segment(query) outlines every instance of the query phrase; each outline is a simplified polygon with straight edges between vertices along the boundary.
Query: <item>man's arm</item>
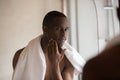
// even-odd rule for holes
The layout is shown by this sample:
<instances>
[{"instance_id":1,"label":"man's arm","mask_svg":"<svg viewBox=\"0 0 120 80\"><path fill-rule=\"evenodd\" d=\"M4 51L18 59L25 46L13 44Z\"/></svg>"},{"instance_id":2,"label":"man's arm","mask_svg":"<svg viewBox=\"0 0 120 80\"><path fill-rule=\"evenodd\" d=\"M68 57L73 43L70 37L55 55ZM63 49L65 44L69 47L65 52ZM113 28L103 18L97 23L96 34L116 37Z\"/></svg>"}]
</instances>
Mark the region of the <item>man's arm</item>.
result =
<instances>
[{"instance_id":1,"label":"man's arm","mask_svg":"<svg viewBox=\"0 0 120 80\"><path fill-rule=\"evenodd\" d=\"M62 73L63 80L73 80L74 74L74 69L72 65L68 60L67 58L66 61L66 66L63 72Z\"/></svg>"},{"instance_id":2,"label":"man's arm","mask_svg":"<svg viewBox=\"0 0 120 80\"><path fill-rule=\"evenodd\" d=\"M15 54L13 58L13 63L12 61L13 69L14 70L18 61L20 55L24 48L20 49L15 53Z\"/></svg>"},{"instance_id":3,"label":"man's arm","mask_svg":"<svg viewBox=\"0 0 120 80\"><path fill-rule=\"evenodd\" d=\"M62 77L61 73L60 68L61 67L57 66L52 69L53 71L52 72L53 80L64 80Z\"/></svg>"},{"instance_id":4,"label":"man's arm","mask_svg":"<svg viewBox=\"0 0 120 80\"><path fill-rule=\"evenodd\" d=\"M52 72L53 80L73 80L74 70L74 69L71 63L66 59L65 66L65 67L62 72L61 74L60 68L61 67L57 66L51 69L53 70L50 72Z\"/></svg>"}]
</instances>

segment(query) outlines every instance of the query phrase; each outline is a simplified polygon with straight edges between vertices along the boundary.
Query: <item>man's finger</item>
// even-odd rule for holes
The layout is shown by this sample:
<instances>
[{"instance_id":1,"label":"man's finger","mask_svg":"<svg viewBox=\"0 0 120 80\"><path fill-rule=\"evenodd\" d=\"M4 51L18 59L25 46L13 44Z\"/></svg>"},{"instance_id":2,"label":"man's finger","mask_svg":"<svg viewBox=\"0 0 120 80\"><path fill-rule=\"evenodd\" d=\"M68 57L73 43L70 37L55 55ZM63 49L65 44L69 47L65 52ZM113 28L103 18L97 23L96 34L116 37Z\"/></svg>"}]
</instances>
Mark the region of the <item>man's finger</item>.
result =
<instances>
[{"instance_id":1,"label":"man's finger","mask_svg":"<svg viewBox=\"0 0 120 80\"><path fill-rule=\"evenodd\" d=\"M66 50L67 49L63 49L61 52L61 55L65 55L64 54Z\"/></svg>"}]
</instances>

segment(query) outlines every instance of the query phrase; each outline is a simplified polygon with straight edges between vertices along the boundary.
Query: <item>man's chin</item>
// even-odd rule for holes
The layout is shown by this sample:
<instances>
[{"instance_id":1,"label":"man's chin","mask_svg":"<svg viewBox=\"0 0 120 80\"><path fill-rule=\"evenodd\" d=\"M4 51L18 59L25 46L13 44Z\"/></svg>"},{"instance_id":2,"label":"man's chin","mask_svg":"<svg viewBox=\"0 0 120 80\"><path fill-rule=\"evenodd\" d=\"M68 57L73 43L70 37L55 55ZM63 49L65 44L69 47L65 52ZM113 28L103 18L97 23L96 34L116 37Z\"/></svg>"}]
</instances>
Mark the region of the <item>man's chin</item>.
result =
<instances>
[{"instance_id":1,"label":"man's chin","mask_svg":"<svg viewBox=\"0 0 120 80\"><path fill-rule=\"evenodd\" d=\"M63 46L64 42L63 42L59 44L58 43L58 47L61 48Z\"/></svg>"}]
</instances>

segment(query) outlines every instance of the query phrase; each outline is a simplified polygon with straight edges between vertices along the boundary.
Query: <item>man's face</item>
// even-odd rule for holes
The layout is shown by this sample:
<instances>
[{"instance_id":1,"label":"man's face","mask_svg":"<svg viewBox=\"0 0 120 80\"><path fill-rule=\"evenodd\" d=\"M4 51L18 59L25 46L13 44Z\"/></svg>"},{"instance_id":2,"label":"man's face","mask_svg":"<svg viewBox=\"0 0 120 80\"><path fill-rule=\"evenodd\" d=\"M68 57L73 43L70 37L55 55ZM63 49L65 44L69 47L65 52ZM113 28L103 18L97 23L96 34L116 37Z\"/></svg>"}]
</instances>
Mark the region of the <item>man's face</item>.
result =
<instances>
[{"instance_id":1,"label":"man's face","mask_svg":"<svg viewBox=\"0 0 120 80\"><path fill-rule=\"evenodd\" d=\"M66 18L64 17L60 17L53 19L53 20L49 27L50 27L48 30L48 35L47 33L48 39L53 39L57 41L58 47L62 47L63 44L67 38L67 34L69 26L68 28L68 22Z\"/></svg>"}]
</instances>

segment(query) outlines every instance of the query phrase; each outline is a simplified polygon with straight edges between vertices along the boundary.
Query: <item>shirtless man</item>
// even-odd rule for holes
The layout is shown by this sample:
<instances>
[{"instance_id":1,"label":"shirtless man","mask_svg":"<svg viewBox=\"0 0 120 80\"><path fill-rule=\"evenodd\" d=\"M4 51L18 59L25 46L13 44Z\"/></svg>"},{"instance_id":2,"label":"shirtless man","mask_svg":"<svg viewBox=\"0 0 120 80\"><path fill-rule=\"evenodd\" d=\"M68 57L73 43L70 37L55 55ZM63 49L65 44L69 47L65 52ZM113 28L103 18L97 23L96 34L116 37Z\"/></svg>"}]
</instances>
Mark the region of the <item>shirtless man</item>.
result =
<instances>
[{"instance_id":1,"label":"shirtless man","mask_svg":"<svg viewBox=\"0 0 120 80\"><path fill-rule=\"evenodd\" d=\"M42 49L44 53L46 61L46 71L44 80L73 80L74 68L67 58L66 57L65 55L64 57L64 51L65 53L66 49L62 49L62 47L67 38L67 35L69 27L68 23L67 18L63 13L56 11L52 11L50 12L45 16L43 21L43 25L42 30L43 28L43 33L40 44L41 44ZM20 54L23 49L22 49L18 51L17 51L14 57L13 62L13 67L15 68Z\"/></svg>"},{"instance_id":2,"label":"shirtless man","mask_svg":"<svg viewBox=\"0 0 120 80\"><path fill-rule=\"evenodd\" d=\"M43 22L43 36L41 40L41 42L42 48L45 54L46 59L47 67L46 73L45 80L72 80L73 78L73 73L74 69L73 67L64 55L64 51L66 51L61 49L63 48L61 48L63 44L67 37L68 27L69 29L68 24L68 22L66 16L61 13L55 12L50 12L52 13L48 13L47 17L46 15ZM56 15L55 16L55 17L52 16ZM51 16L48 16L49 15Z\"/></svg>"}]
</instances>

